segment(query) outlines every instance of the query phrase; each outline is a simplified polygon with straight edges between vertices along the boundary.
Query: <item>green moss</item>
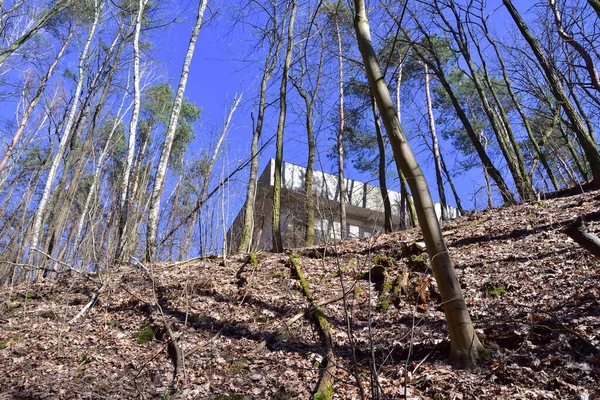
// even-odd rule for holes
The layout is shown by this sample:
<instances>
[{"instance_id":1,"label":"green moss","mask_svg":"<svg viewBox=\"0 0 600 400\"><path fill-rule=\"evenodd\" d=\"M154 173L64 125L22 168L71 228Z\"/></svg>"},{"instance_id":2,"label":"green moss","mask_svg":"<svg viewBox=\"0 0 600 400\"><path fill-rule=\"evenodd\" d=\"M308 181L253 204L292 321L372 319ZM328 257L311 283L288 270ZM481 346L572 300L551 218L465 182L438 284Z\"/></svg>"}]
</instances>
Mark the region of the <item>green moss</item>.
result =
<instances>
[{"instance_id":1,"label":"green moss","mask_svg":"<svg viewBox=\"0 0 600 400\"><path fill-rule=\"evenodd\" d=\"M330 331L330 326L327 320L319 309L314 309L314 314L318 322L320 328L322 332L326 332Z\"/></svg>"},{"instance_id":2,"label":"green moss","mask_svg":"<svg viewBox=\"0 0 600 400\"><path fill-rule=\"evenodd\" d=\"M237 375L241 374L244 370L245 369L249 367L248 363L245 359L241 358L242 359L235 360L230 363L229 368L232 373Z\"/></svg>"},{"instance_id":3,"label":"green moss","mask_svg":"<svg viewBox=\"0 0 600 400\"><path fill-rule=\"evenodd\" d=\"M332 385L328 385L325 392L321 391L316 392L313 398L315 400L329 400L331 397L333 393L333 389Z\"/></svg>"},{"instance_id":4,"label":"green moss","mask_svg":"<svg viewBox=\"0 0 600 400\"><path fill-rule=\"evenodd\" d=\"M387 312L387 311L389 307L389 302L388 300L384 300L380 302L379 307L379 312L383 313Z\"/></svg>"},{"instance_id":5,"label":"green moss","mask_svg":"<svg viewBox=\"0 0 600 400\"><path fill-rule=\"evenodd\" d=\"M245 262L249 264L251 264L255 267L259 266L258 265L258 260L256 255L257 254L253 252L249 254L248 254L247 258Z\"/></svg>"},{"instance_id":6,"label":"green moss","mask_svg":"<svg viewBox=\"0 0 600 400\"><path fill-rule=\"evenodd\" d=\"M486 360L490 358L491 358L491 352L488 350L484 348L479 350L478 351L478 358L481 360Z\"/></svg>"},{"instance_id":7,"label":"green moss","mask_svg":"<svg viewBox=\"0 0 600 400\"><path fill-rule=\"evenodd\" d=\"M487 295L489 297L499 297L505 294L506 294L506 289L504 285L502 285L495 283L491 281L487 281L483 284L482 288L483 290Z\"/></svg>"},{"instance_id":8,"label":"green moss","mask_svg":"<svg viewBox=\"0 0 600 400\"><path fill-rule=\"evenodd\" d=\"M390 305L390 296L392 288L392 285L389 280L387 276L386 276L383 282L379 299L379 305L378 310L383 313L387 311Z\"/></svg>"},{"instance_id":9,"label":"green moss","mask_svg":"<svg viewBox=\"0 0 600 400\"><path fill-rule=\"evenodd\" d=\"M79 360L77 370L82 371L86 368L86 366L92 362L93 361L92 357L87 354L88 353L84 353L80 356Z\"/></svg>"},{"instance_id":10,"label":"green moss","mask_svg":"<svg viewBox=\"0 0 600 400\"><path fill-rule=\"evenodd\" d=\"M395 264L394 260L386 256L382 255L375 255L373 259L373 263L375 266L379 266L388 269L388 268L392 268L396 265Z\"/></svg>"},{"instance_id":11,"label":"green moss","mask_svg":"<svg viewBox=\"0 0 600 400\"><path fill-rule=\"evenodd\" d=\"M154 330L150 327L146 327L142 329L137 333L137 343L140 344L144 344L149 342L153 340L154 338Z\"/></svg>"},{"instance_id":12,"label":"green moss","mask_svg":"<svg viewBox=\"0 0 600 400\"><path fill-rule=\"evenodd\" d=\"M422 263L426 262L425 258L421 255L412 255L410 258L412 263Z\"/></svg>"},{"instance_id":13,"label":"green moss","mask_svg":"<svg viewBox=\"0 0 600 400\"><path fill-rule=\"evenodd\" d=\"M4 350L8 345L8 340L4 340L6 341L0 341L0 350Z\"/></svg>"},{"instance_id":14,"label":"green moss","mask_svg":"<svg viewBox=\"0 0 600 400\"><path fill-rule=\"evenodd\" d=\"M344 267L339 269L333 274L333 278L337 278L341 276L343 274L348 272L348 267Z\"/></svg>"}]
</instances>

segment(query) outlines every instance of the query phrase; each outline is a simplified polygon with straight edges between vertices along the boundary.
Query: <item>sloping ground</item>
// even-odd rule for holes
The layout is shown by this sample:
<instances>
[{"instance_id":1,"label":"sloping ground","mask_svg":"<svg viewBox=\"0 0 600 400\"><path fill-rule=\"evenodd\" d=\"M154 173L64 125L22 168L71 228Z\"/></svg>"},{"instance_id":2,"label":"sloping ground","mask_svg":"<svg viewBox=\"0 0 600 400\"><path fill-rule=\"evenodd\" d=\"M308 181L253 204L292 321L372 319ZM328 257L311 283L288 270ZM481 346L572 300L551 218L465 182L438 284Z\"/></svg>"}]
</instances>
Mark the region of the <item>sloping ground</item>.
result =
<instances>
[{"instance_id":1,"label":"sloping ground","mask_svg":"<svg viewBox=\"0 0 600 400\"><path fill-rule=\"evenodd\" d=\"M335 300L321 307L332 335L336 368L332 399L361 398L355 376L359 376L366 398L372 398L372 360L385 398L468 399L583 399L600 397L600 278L598 261L560 231L572 219L600 208L600 192L594 193L482 212L447 223L443 227L477 331L491 354L473 371L455 371L446 364L449 346L443 313L438 310L439 300L427 266L414 243L420 239L418 229L380 236L368 241L349 241L332 248L297 249L285 255L258 253L255 260L245 255L159 265L150 270L140 265L115 267L97 276L75 274L39 283L0 289L0 398L90 398L307 399L315 392L323 369L325 352L308 303L290 266L296 261L307 279L316 303ZM107 283L96 305L83 318L69 324L100 287L100 280ZM408 284L398 298L392 282L405 268L409 268ZM385 283L369 283L367 273L376 264L381 267L371 270L375 281L384 267L389 277ZM178 359L169 344L166 324L182 350ZM183 369L174 381L172 359L183 361ZM304 316L290 323L290 318L307 309ZM346 301L337 300L343 289L347 292ZM600 231L597 223L590 229Z\"/></svg>"}]
</instances>

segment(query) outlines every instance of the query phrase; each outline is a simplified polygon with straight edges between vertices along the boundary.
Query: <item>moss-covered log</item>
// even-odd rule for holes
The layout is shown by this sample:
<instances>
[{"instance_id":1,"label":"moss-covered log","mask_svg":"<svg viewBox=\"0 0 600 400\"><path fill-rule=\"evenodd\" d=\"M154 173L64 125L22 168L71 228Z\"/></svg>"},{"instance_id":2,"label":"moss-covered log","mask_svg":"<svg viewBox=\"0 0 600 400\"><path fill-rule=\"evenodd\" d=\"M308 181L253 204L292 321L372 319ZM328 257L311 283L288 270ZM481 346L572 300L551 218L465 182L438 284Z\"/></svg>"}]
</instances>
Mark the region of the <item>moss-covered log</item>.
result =
<instances>
[{"instance_id":1,"label":"moss-covered log","mask_svg":"<svg viewBox=\"0 0 600 400\"><path fill-rule=\"evenodd\" d=\"M334 356L330 326L321 309L316 305L308 283L303 274L298 262L298 257L294 255L290 255L290 266L293 270L293 272L300 282L301 290L313 309L312 314L315 318L326 354L326 358L323 361L324 365L317 389L314 395L314 400L329 400L333 393L333 386L336 369L336 364Z\"/></svg>"}]
</instances>

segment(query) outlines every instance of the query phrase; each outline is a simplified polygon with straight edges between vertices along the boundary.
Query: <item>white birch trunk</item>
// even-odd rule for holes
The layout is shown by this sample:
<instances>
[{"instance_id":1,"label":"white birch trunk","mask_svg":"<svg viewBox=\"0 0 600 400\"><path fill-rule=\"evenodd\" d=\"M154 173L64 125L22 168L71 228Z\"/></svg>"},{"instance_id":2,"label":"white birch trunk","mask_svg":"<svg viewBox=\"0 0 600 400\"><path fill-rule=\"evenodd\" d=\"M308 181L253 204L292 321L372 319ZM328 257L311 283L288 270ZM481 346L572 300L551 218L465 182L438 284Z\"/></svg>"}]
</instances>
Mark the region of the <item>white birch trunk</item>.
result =
<instances>
[{"instance_id":1,"label":"white birch trunk","mask_svg":"<svg viewBox=\"0 0 600 400\"><path fill-rule=\"evenodd\" d=\"M125 242L127 237L125 229L128 216L128 197L130 196L129 185L130 176L135 153L136 134L141 100L139 63L140 65L139 39L144 10L149 0L139 0L139 6L137 15L133 41L134 59L133 73L134 83L134 96L133 109L129 127L127 157L125 161L119 206L120 213L119 224L119 238L117 248L117 258L122 259L124 255L123 252L127 247Z\"/></svg>"},{"instance_id":2,"label":"white birch trunk","mask_svg":"<svg viewBox=\"0 0 600 400\"><path fill-rule=\"evenodd\" d=\"M189 73L189 69L197 40L203 20L203 15L207 5L207 0L200 0L198 10L196 22L194 26L182 70L181 76L166 135L154 182L150 203L146 240L146 261L152 262L156 259L157 245L157 236L160 206L160 199L162 194L173 141L178 122L184 94Z\"/></svg>"},{"instance_id":3,"label":"white birch trunk","mask_svg":"<svg viewBox=\"0 0 600 400\"><path fill-rule=\"evenodd\" d=\"M88 52L98 24L102 5L98 0L94 0L95 11L94 20L89 32L88 38L85 45L82 53L79 59L79 74L77 84L69 113L68 118L63 130L63 134L49 172L41 199L36 210L32 232L32 239L28 257L30 265L34 263L34 249L38 249L38 244L40 239L45 211L50 198L53 184L59 168L69 140L69 134L73 125L77 109L85 78L85 71L87 64Z\"/></svg>"},{"instance_id":4,"label":"white birch trunk","mask_svg":"<svg viewBox=\"0 0 600 400\"><path fill-rule=\"evenodd\" d=\"M438 187L438 193L440 198L441 212L441 218L443 222L449 219L446 198L444 190L442 172L441 160L440 156L438 139L437 135L432 103L430 88L430 76L428 67L426 63L424 63L426 100L429 123L430 131L432 139L432 150L434 158L437 185Z\"/></svg>"}]
</instances>

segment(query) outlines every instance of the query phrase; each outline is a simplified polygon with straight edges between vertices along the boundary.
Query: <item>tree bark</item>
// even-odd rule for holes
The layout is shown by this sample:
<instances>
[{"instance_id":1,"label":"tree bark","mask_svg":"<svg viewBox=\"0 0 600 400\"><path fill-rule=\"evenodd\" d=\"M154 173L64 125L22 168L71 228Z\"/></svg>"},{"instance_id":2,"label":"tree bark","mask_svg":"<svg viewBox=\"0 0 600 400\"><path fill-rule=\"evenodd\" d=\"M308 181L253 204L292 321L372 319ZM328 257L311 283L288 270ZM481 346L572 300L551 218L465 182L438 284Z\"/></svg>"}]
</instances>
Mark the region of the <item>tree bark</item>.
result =
<instances>
[{"instance_id":1,"label":"tree bark","mask_svg":"<svg viewBox=\"0 0 600 400\"><path fill-rule=\"evenodd\" d=\"M584 61L586 69L590 78L592 87L596 90L600 92L600 77L595 66L592 58L588 51L579 42L575 40L573 36L567 33L562 25L562 18L556 4L555 0L548 0L548 3L553 13L558 33L561 39L575 50Z\"/></svg>"},{"instance_id":2,"label":"tree bark","mask_svg":"<svg viewBox=\"0 0 600 400\"><path fill-rule=\"evenodd\" d=\"M440 158L442 170L443 170L446 176L446 178L451 188L457 207L457 208L459 215L464 215L465 211L462 206L460 199L453 182L449 171L446 166L444 159L441 153L440 154Z\"/></svg>"},{"instance_id":3,"label":"tree bark","mask_svg":"<svg viewBox=\"0 0 600 400\"><path fill-rule=\"evenodd\" d=\"M384 81L375 52L372 45L369 25L363 0L355 0L355 29L361 54L365 65L370 86L376 97L377 103L397 161L401 170L406 172L407 180L414 198L418 217L434 273L441 295L451 340L451 358L453 363L460 368L475 365L483 347L476 336L451 259L445 244L425 178L410 148L399 123L389 91Z\"/></svg>"},{"instance_id":4,"label":"tree bark","mask_svg":"<svg viewBox=\"0 0 600 400\"><path fill-rule=\"evenodd\" d=\"M585 225L583 218L579 216L579 218L564 229L564 233L571 237L574 241L600 259L600 238L594 234L588 231Z\"/></svg>"},{"instance_id":5,"label":"tree bark","mask_svg":"<svg viewBox=\"0 0 600 400\"><path fill-rule=\"evenodd\" d=\"M182 69L180 80L168 126L154 182L150 204L146 236L146 262L156 262L157 246L158 248L157 237L159 220L160 204L172 145L177 127L185 90L189 73L189 69L197 40L203 20L203 15L207 5L207 0L200 0L197 13L196 23L193 29Z\"/></svg>"},{"instance_id":6,"label":"tree bark","mask_svg":"<svg viewBox=\"0 0 600 400\"><path fill-rule=\"evenodd\" d=\"M283 139L285 124L287 100L286 102L287 90L287 84L293 49L293 37L295 17L297 8L297 0L292 0L292 7L288 25L286 55L282 71L282 75L279 93L280 99L280 106L276 138L276 151L274 176L273 199L272 232L272 249L275 253L283 251L283 243L281 233L280 219L281 203L282 171L283 155Z\"/></svg>"},{"instance_id":7,"label":"tree bark","mask_svg":"<svg viewBox=\"0 0 600 400\"><path fill-rule=\"evenodd\" d=\"M244 220L239 242L237 246L237 253L249 252L252 244L252 239L254 227L254 210L256 198L256 187L259 167L258 148L263 126L265 114L267 92L268 82L272 75L274 69L281 40L277 39L277 43L270 42L269 51L265 61L263 73L261 80L259 98L257 119L253 134L251 146L251 155L252 159L251 164L249 181L246 195L246 199L243 210Z\"/></svg>"},{"instance_id":8,"label":"tree bark","mask_svg":"<svg viewBox=\"0 0 600 400\"><path fill-rule=\"evenodd\" d=\"M379 166L378 171L379 183L384 209L384 231L390 234L393 230L393 224L391 203L388 194L386 178L386 162L385 145L381 128L380 120L378 115L374 97L370 95L371 103L371 108L373 116L377 138Z\"/></svg>"},{"instance_id":9,"label":"tree bark","mask_svg":"<svg viewBox=\"0 0 600 400\"><path fill-rule=\"evenodd\" d=\"M545 171L555 190L559 190L559 185L555 177L546 157L536 139L533 133L529 120L525 114L522 107L513 90L511 81L510 81L505 63L496 43L491 36L487 28L486 20L482 15L481 19L481 25L488 42L492 45L500 65L502 71L503 79L506 85L508 93L522 121L530 141L533 146L538 158L544 167Z\"/></svg>"},{"instance_id":10,"label":"tree bark","mask_svg":"<svg viewBox=\"0 0 600 400\"><path fill-rule=\"evenodd\" d=\"M129 217L129 213L131 206L131 190L129 180L134 159L137 134L137 129L139 113L141 105L140 80L140 75L139 66L140 60L139 41L144 10L149 0L139 0L133 40L133 66L134 96L133 109L129 127L127 154L123 171L123 179L121 185L121 194L119 206L119 214L118 237L115 259L125 263L130 259L126 249L130 246L127 242L126 227Z\"/></svg>"},{"instance_id":11,"label":"tree bark","mask_svg":"<svg viewBox=\"0 0 600 400\"><path fill-rule=\"evenodd\" d=\"M344 88L343 59L341 34L338 20L338 16L337 12L334 16L334 20L337 40L338 59L339 79L338 83L339 99L339 124L337 136L338 170L338 185L340 209L340 239L346 239L347 226L346 215L346 192L344 172L344 155L343 138L345 127L344 102ZM341 2L338 2L338 8Z\"/></svg>"},{"instance_id":12,"label":"tree bark","mask_svg":"<svg viewBox=\"0 0 600 400\"><path fill-rule=\"evenodd\" d=\"M479 138L469 120L453 89L446 78L439 59L432 51L429 58L424 54L415 46L414 48L416 53L421 60L427 63L448 95L456 112L480 159L484 168L497 185L505 204L515 204L514 198L500 173L495 167L486 152ZM424 34L426 33L422 26L418 25L418 29ZM429 40L429 35L425 37Z\"/></svg>"},{"instance_id":13,"label":"tree bark","mask_svg":"<svg viewBox=\"0 0 600 400\"><path fill-rule=\"evenodd\" d=\"M598 18L600 18L600 0L588 0L588 2L597 14Z\"/></svg>"},{"instance_id":14,"label":"tree bark","mask_svg":"<svg viewBox=\"0 0 600 400\"><path fill-rule=\"evenodd\" d=\"M492 108L479 76L480 74L472 59L468 45L468 40L462 26L463 22L461 21L455 6L453 2L449 7L457 22L456 27L453 27L440 9L437 0L433 2L438 14L443 21L453 37L465 61L470 73L470 77L479 96L482 108L488 119L491 125L502 153L511 173L521 199L526 200L532 199L533 191L527 175L523 176L521 171L525 170L524 166L519 165L519 159L511 150L508 143L509 140L507 132L503 129Z\"/></svg>"},{"instance_id":15,"label":"tree bark","mask_svg":"<svg viewBox=\"0 0 600 400\"><path fill-rule=\"evenodd\" d=\"M314 241L315 231L314 227L315 213L315 207L313 193L313 177L315 157L315 143L314 130L313 111L320 85L324 60L325 47L322 43L316 82L313 90L304 90L303 86L304 78L307 72L307 67L303 62L307 57L306 53L300 61L301 65L301 73L300 82L292 78L292 82L305 103L306 112L305 115L305 125L307 133L307 141L308 153L304 187L306 198L305 242L306 246L310 246L314 245ZM324 40L322 34L320 39Z\"/></svg>"}]
</instances>

